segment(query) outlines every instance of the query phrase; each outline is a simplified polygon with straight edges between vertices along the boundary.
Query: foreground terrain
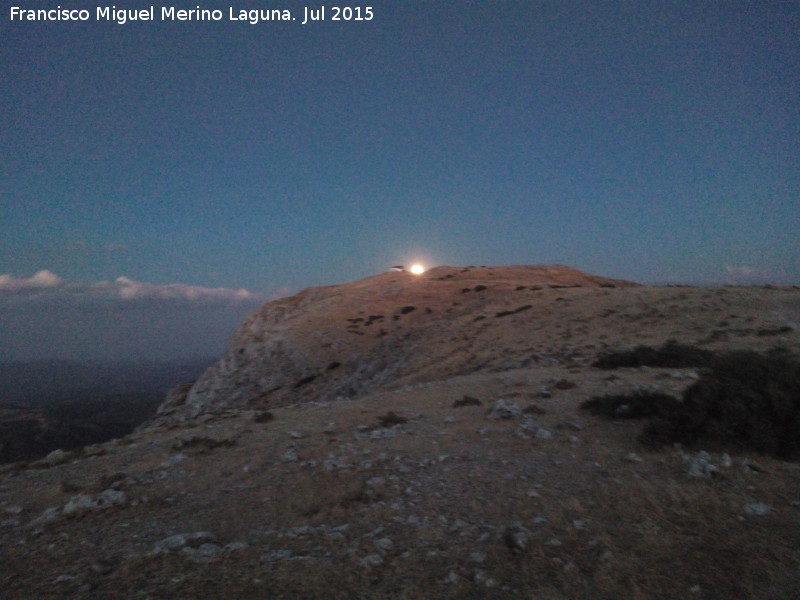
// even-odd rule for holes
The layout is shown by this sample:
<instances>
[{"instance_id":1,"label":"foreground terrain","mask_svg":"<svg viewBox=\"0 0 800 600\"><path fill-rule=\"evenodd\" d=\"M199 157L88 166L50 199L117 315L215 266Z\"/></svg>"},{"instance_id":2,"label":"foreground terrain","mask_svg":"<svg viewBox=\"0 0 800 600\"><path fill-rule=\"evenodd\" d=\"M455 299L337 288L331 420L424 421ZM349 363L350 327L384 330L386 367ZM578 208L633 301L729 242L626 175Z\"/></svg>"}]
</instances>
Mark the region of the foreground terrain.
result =
<instances>
[{"instance_id":1,"label":"foreground terrain","mask_svg":"<svg viewBox=\"0 0 800 600\"><path fill-rule=\"evenodd\" d=\"M417 301L399 274L310 292L300 312L286 313L299 298L260 311L285 311L269 328L287 325L277 349L255 313L232 338L230 354L196 384L173 392L155 422L120 440L5 466L0 474L0 584L8 598L592 598L797 598L800 588L800 465L745 450L716 447L642 446L642 421L605 419L580 409L581 402L600 395L655 391L678 397L703 375L698 367L600 369L591 365L602 352L673 339L716 352L733 349L800 354L797 325L800 290L793 288L741 288L640 287L559 270L572 281L558 283L532 271L497 268L494 272L456 269L430 271ZM268 356L288 370L291 383L277 381ZM395 343L399 366L386 361L386 338ZM370 293L372 305L351 301ZM292 318L302 333L293 334Z\"/></svg>"}]
</instances>

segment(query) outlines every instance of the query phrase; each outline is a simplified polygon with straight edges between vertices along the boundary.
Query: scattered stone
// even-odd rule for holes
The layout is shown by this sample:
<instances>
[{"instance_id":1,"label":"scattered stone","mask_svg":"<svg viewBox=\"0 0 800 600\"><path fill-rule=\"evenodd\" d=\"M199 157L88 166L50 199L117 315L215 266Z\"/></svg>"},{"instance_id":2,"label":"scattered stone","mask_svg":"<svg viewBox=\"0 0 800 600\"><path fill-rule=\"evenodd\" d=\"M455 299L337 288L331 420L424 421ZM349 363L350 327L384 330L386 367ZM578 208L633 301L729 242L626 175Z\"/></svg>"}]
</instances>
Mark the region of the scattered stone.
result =
<instances>
[{"instance_id":1,"label":"scattered stone","mask_svg":"<svg viewBox=\"0 0 800 600\"><path fill-rule=\"evenodd\" d=\"M195 548L188 546L183 547L181 550L188 558L192 562L204 564L209 562L222 553L223 551L221 547L212 543L206 542Z\"/></svg>"},{"instance_id":2,"label":"scattered stone","mask_svg":"<svg viewBox=\"0 0 800 600\"><path fill-rule=\"evenodd\" d=\"M330 471L336 469L342 469L349 468L353 467L353 459L347 456L339 457L331 456L326 459L323 463L323 467L326 471Z\"/></svg>"},{"instance_id":3,"label":"scattered stone","mask_svg":"<svg viewBox=\"0 0 800 600\"><path fill-rule=\"evenodd\" d=\"M308 434L302 431L296 430L291 430L289 433L290 437L294 439L302 439L307 438Z\"/></svg>"},{"instance_id":4,"label":"scattered stone","mask_svg":"<svg viewBox=\"0 0 800 600\"><path fill-rule=\"evenodd\" d=\"M525 528L518 524L513 524L505 528L502 536L504 544L514 553L520 553L525 551L529 545L529 533Z\"/></svg>"},{"instance_id":5,"label":"scattered stone","mask_svg":"<svg viewBox=\"0 0 800 600\"><path fill-rule=\"evenodd\" d=\"M774 509L767 505L763 503L758 502L744 505L744 510L745 514L755 516L766 516L774 513Z\"/></svg>"},{"instance_id":6,"label":"scattered stone","mask_svg":"<svg viewBox=\"0 0 800 600\"><path fill-rule=\"evenodd\" d=\"M113 570L113 566L108 562L104 560L98 560L91 565L90 570L95 573L103 575L109 573Z\"/></svg>"},{"instance_id":7,"label":"scattered stone","mask_svg":"<svg viewBox=\"0 0 800 600\"><path fill-rule=\"evenodd\" d=\"M285 451L282 457L282 462L293 462L298 460L299 456L297 448L293 444Z\"/></svg>"},{"instance_id":8,"label":"scattered stone","mask_svg":"<svg viewBox=\"0 0 800 600\"><path fill-rule=\"evenodd\" d=\"M741 461L740 465L743 472L746 473L762 473L766 470L758 464L752 461L746 459Z\"/></svg>"},{"instance_id":9,"label":"scattered stone","mask_svg":"<svg viewBox=\"0 0 800 600\"><path fill-rule=\"evenodd\" d=\"M544 544L545 546L552 547L557 547L562 545L562 542L558 539L554 537L552 537L545 541Z\"/></svg>"},{"instance_id":10,"label":"scattered stone","mask_svg":"<svg viewBox=\"0 0 800 600\"><path fill-rule=\"evenodd\" d=\"M37 466L56 466L66 462L74 456L71 452L67 452L62 449L55 449L46 456L37 462Z\"/></svg>"},{"instance_id":11,"label":"scattered stone","mask_svg":"<svg viewBox=\"0 0 800 600\"><path fill-rule=\"evenodd\" d=\"M375 439L389 438L396 437L402 430L402 425L396 425L396 426L380 429L374 430L369 434L369 438L374 440Z\"/></svg>"},{"instance_id":12,"label":"scattered stone","mask_svg":"<svg viewBox=\"0 0 800 600\"><path fill-rule=\"evenodd\" d=\"M385 478L381 476L374 476L366 481L366 486L374 488L379 488L384 486L386 482Z\"/></svg>"},{"instance_id":13,"label":"scattered stone","mask_svg":"<svg viewBox=\"0 0 800 600\"><path fill-rule=\"evenodd\" d=\"M384 561L383 557L379 554L375 553L372 553L360 559L359 564L362 567L368 568L383 565Z\"/></svg>"},{"instance_id":14,"label":"scattered stone","mask_svg":"<svg viewBox=\"0 0 800 600\"><path fill-rule=\"evenodd\" d=\"M185 547L198 548L205 544L215 544L216 540L215 536L211 533L206 531L178 534L167 537L155 543L149 555L155 555L184 549Z\"/></svg>"},{"instance_id":15,"label":"scattered stone","mask_svg":"<svg viewBox=\"0 0 800 600\"><path fill-rule=\"evenodd\" d=\"M694 457L688 456L684 459L688 462L688 473L690 477L701 478L708 478L718 471L717 467L711 463L711 457L706 451L701 451Z\"/></svg>"},{"instance_id":16,"label":"scattered stone","mask_svg":"<svg viewBox=\"0 0 800 600\"><path fill-rule=\"evenodd\" d=\"M581 425L573 421L567 421L556 424L556 429L563 430L576 431L580 431L584 428Z\"/></svg>"},{"instance_id":17,"label":"scattered stone","mask_svg":"<svg viewBox=\"0 0 800 600\"><path fill-rule=\"evenodd\" d=\"M78 495L71 498L64 506L62 511L64 515L71 515L93 510L101 510L124 504L128 500L124 491L111 489L108 489L98 494L92 495Z\"/></svg>"},{"instance_id":18,"label":"scattered stone","mask_svg":"<svg viewBox=\"0 0 800 600\"><path fill-rule=\"evenodd\" d=\"M52 522L57 519L61 512L61 507L49 507L38 517L31 521L29 525L33 527L37 527Z\"/></svg>"},{"instance_id":19,"label":"scattered stone","mask_svg":"<svg viewBox=\"0 0 800 600\"><path fill-rule=\"evenodd\" d=\"M164 461L159 465L162 467L170 467L180 463L186 458L186 453L181 452L172 456Z\"/></svg>"},{"instance_id":20,"label":"scattered stone","mask_svg":"<svg viewBox=\"0 0 800 600\"><path fill-rule=\"evenodd\" d=\"M391 551L393 549L394 545L391 539L387 537L383 537L375 540L374 543L375 546L379 551L383 553Z\"/></svg>"},{"instance_id":21,"label":"scattered stone","mask_svg":"<svg viewBox=\"0 0 800 600\"><path fill-rule=\"evenodd\" d=\"M298 526L288 530L284 535L290 538L305 537L313 535L317 532L314 527L307 525Z\"/></svg>"},{"instance_id":22,"label":"scattered stone","mask_svg":"<svg viewBox=\"0 0 800 600\"><path fill-rule=\"evenodd\" d=\"M489 418L498 420L505 419L512 419L518 416L521 412L520 406L516 403L500 399L495 402L488 414Z\"/></svg>"},{"instance_id":23,"label":"scattered stone","mask_svg":"<svg viewBox=\"0 0 800 600\"><path fill-rule=\"evenodd\" d=\"M624 460L628 462L633 462L637 463L639 462L643 462L643 458L641 456L634 452L629 452L624 456Z\"/></svg>"},{"instance_id":24,"label":"scattered stone","mask_svg":"<svg viewBox=\"0 0 800 600\"><path fill-rule=\"evenodd\" d=\"M227 553L235 552L249 548L249 544L245 542L232 542L227 544L223 547L223 551Z\"/></svg>"},{"instance_id":25,"label":"scattered stone","mask_svg":"<svg viewBox=\"0 0 800 600\"><path fill-rule=\"evenodd\" d=\"M276 550L268 550L260 557L260 561L262 564L266 563L268 564L293 559L293 552L288 549L278 549Z\"/></svg>"}]
</instances>

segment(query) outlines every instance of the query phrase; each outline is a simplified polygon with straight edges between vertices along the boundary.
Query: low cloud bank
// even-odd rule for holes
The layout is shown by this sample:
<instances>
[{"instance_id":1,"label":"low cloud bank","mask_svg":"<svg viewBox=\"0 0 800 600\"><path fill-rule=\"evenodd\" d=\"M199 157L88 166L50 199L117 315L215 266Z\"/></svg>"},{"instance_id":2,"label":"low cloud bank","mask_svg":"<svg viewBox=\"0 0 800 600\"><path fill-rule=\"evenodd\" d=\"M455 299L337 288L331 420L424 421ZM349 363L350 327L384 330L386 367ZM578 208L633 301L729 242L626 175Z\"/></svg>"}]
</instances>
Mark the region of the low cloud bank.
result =
<instances>
[{"instance_id":1,"label":"low cloud bank","mask_svg":"<svg viewBox=\"0 0 800 600\"><path fill-rule=\"evenodd\" d=\"M247 315L262 303L288 293L284 288L270 297L243 289L209 288L178 283L162 285L136 281L126 277L89 284L66 281L54 273L43 270L28 278L0 274L0 360L34 360L51 358L81 360L169 360L220 355L224 351L228 338Z\"/></svg>"},{"instance_id":2,"label":"low cloud bank","mask_svg":"<svg viewBox=\"0 0 800 600\"><path fill-rule=\"evenodd\" d=\"M250 302L265 301L266 297L244 289L208 288L177 283L173 284L159 285L137 281L121 276L112 282L102 281L92 284L70 283L48 270L41 270L29 278L18 278L8 274L0 275L0 301L20 298L45 302L52 299L65 300L77 303L84 302L116 300L128 301L143 300L171 301L210 304L236 302Z\"/></svg>"}]
</instances>

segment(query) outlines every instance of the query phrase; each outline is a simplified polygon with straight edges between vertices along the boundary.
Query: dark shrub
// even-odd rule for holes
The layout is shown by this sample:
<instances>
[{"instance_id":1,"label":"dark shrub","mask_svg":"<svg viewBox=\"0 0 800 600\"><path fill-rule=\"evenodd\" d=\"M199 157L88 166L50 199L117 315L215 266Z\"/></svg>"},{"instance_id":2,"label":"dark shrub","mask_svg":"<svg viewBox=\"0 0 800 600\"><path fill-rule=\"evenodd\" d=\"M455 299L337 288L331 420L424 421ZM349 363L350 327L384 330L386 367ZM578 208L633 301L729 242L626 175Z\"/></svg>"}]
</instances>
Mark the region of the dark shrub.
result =
<instances>
[{"instance_id":1,"label":"dark shrub","mask_svg":"<svg viewBox=\"0 0 800 600\"><path fill-rule=\"evenodd\" d=\"M391 427L395 425L406 423L408 419L400 415L398 415L392 411L388 411L385 415L379 416L378 419L379 424L383 427Z\"/></svg>"},{"instance_id":2,"label":"dark shrub","mask_svg":"<svg viewBox=\"0 0 800 600\"><path fill-rule=\"evenodd\" d=\"M309 375L295 382L294 387L296 389L308 384L312 382L316 377L316 375ZM356 333L358 332L353 332Z\"/></svg>"},{"instance_id":3,"label":"dark shrub","mask_svg":"<svg viewBox=\"0 0 800 600\"><path fill-rule=\"evenodd\" d=\"M482 402L478 399L467 395L464 395L462 399L453 401L453 407L455 408L469 406L481 406Z\"/></svg>"},{"instance_id":4,"label":"dark shrub","mask_svg":"<svg viewBox=\"0 0 800 600\"><path fill-rule=\"evenodd\" d=\"M405 306L400 309L400 313L403 314L407 314L414 311L417 308L414 306Z\"/></svg>"},{"instance_id":5,"label":"dark shrub","mask_svg":"<svg viewBox=\"0 0 800 600\"><path fill-rule=\"evenodd\" d=\"M257 423L265 423L274 420L274 414L269 411L260 411L255 414L253 420Z\"/></svg>"},{"instance_id":6,"label":"dark shrub","mask_svg":"<svg viewBox=\"0 0 800 600\"><path fill-rule=\"evenodd\" d=\"M674 412L679 403L677 399L670 395L654 392L637 392L627 395L608 395L600 397L594 397L582 403L580 407L590 413L612 419L629 419L654 417L661 414Z\"/></svg>"},{"instance_id":7,"label":"dark shrub","mask_svg":"<svg viewBox=\"0 0 800 600\"><path fill-rule=\"evenodd\" d=\"M610 369L622 367L638 367L645 366L670 368L701 367L709 365L713 357L713 352L690 345L681 344L673 340L668 340L659 350L646 346L638 346L631 350L614 352L603 354L592 364L597 368Z\"/></svg>"},{"instance_id":8,"label":"dark shrub","mask_svg":"<svg viewBox=\"0 0 800 600\"><path fill-rule=\"evenodd\" d=\"M748 351L727 352L714 359L710 369L684 393L683 400L674 410L657 415L646 428L642 436L642 441L667 443L676 442L690 444L702 441L716 444L750 449L785 459L800 459L800 365L787 356L778 354L769 356Z\"/></svg>"},{"instance_id":9,"label":"dark shrub","mask_svg":"<svg viewBox=\"0 0 800 600\"><path fill-rule=\"evenodd\" d=\"M784 326L777 328L767 328L761 329L757 331L756 335L761 336L769 336L792 332L792 328L788 326Z\"/></svg>"},{"instance_id":10,"label":"dark shrub","mask_svg":"<svg viewBox=\"0 0 800 600\"><path fill-rule=\"evenodd\" d=\"M554 388L560 390L564 390L571 389L577 387L577 384L572 381L565 379L560 379L554 384Z\"/></svg>"},{"instance_id":11,"label":"dark shrub","mask_svg":"<svg viewBox=\"0 0 800 600\"><path fill-rule=\"evenodd\" d=\"M495 318L499 318L519 313L532 308L532 305L525 305L513 310L509 311L503 311L496 313Z\"/></svg>"}]
</instances>

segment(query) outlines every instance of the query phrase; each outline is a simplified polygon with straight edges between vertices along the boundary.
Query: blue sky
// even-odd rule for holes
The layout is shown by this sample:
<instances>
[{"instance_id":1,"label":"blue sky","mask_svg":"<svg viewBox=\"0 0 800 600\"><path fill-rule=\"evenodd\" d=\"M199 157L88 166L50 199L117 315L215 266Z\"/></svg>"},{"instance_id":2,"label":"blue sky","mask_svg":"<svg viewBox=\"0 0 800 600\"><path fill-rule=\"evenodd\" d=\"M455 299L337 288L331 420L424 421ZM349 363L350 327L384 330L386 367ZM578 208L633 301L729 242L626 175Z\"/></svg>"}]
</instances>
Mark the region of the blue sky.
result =
<instances>
[{"instance_id":1,"label":"blue sky","mask_svg":"<svg viewBox=\"0 0 800 600\"><path fill-rule=\"evenodd\" d=\"M346 282L416 259L430 265L563 263L601 275L654 283L800 283L800 4L792 2L375 1L373 21L301 24L303 3L288 0L270 7L293 9L298 21L251 24L227 21L228 5L264 8L256 3L204 2L202 8L224 7L222 22L11 22L7 6L0 15L0 112L0 273L20 283L47 269L66 285L87 286L121 277L153 286L244 289L265 298L310 286ZM97 3L61 1L31 5L86 8L93 13Z\"/></svg>"}]
</instances>

